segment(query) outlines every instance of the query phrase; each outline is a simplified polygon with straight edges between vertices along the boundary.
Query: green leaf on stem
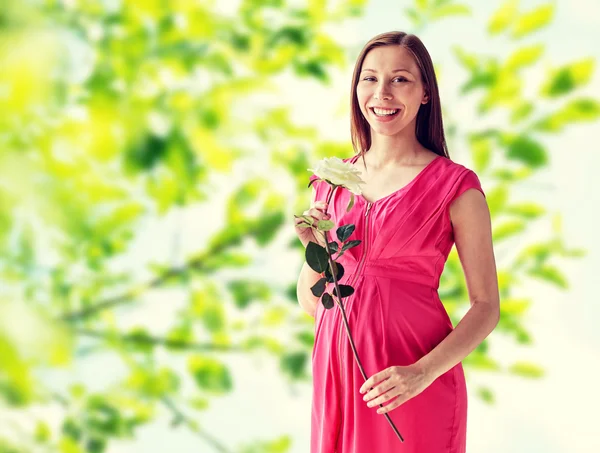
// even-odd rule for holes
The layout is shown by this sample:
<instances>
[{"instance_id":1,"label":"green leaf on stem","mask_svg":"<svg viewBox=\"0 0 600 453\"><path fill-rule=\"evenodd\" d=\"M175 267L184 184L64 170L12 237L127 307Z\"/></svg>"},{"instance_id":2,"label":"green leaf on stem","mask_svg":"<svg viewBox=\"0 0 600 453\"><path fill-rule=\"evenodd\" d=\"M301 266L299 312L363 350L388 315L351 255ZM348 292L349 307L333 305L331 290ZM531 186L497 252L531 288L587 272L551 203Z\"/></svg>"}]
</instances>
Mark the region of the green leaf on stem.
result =
<instances>
[{"instance_id":1,"label":"green leaf on stem","mask_svg":"<svg viewBox=\"0 0 600 453\"><path fill-rule=\"evenodd\" d=\"M316 243L311 241L307 244L305 255L306 261L313 270L318 273L322 273L326 270L328 263L328 256L327 252L323 247Z\"/></svg>"},{"instance_id":2,"label":"green leaf on stem","mask_svg":"<svg viewBox=\"0 0 600 453\"><path fill-rule=\"evenodd\" d=\"M345 242L350 236L354 230L356 225L352 224L348 224L346 225L341 226L336 230L336 234L340 242Z\"/></svg>"},{"instance_id":3,"label":"green leaf on stem","mask_svg":"<svg viewBox=\"0 0 600 453\"><path fill-rule=\"evenodd\" d=\"M334 267L336 270L336 278L338 282L340 281L344 274L344 268L341 264L334 261L333 263ZM333 283L333 275L332 275L330 267L327 267L326 271L325 272L326 281L330 283Z\"/></svg>"},{"instance_id":4,"label":"green leaf on stem","mask_svg":"<svg viewBox=\"0 0 600 453\"><path fill-rule=\"evenodd\" d=\"M351 248L358 246L361 242L361 240L353 240L345 243L342 248L342 251L345 251Z\"/></svg>"},{"instance_id":5,"label":"green leaf on stem","mask_svg":"<svg viewBox=\"0 0 600 453\"><path fill-rule=\"evenodd\" d=\"M354 193L351 192L350 199L350 200L347 206L346 211L347 212L349 212L352 208L353 207L355 202L355 198Z\"/></svg>"},{"instance_id":6,"label":"green leaf on stem","mask_svg":"<svg viewBox=\"0 0 600 453\"><path fill-rule=\"evenodd\" d=\"M330 220L319 220L317 226L318 230L323 231L328 231L334 228L335 226L334 222Z\"/></svg>"},{"instance_id":7,"label":"green leaf on stem","mask_svg":"<svg viewBox=\"0 0 600 453\"><path fill-rule=\"evenodd\" d=\"M339 285L340 292L341 294L341 298L347 297L353 294L354 293L354 289L352 286L348 285ZM335 288L333 291L334 296L338 297L337 293L337 291Z\"/></svg>"},{"instance_id":8,"label":"green leaf on stem","mask_svg":"<svg viewBox=\"0 0 600 453\"><path fill-rule=\"evenodd\" d=\"M334 301L330 293L324 293L321 299L323 305L325 309L329 309L333 308L334 304Z\"/></svg>"},{"instance_id":9,"label":"green leaf on stem","mask_svg":"<svg viewBox=\"0 0 600 453\"><path fill-rule=\"evenodd\" d=\"M331 251L334 253L338 252L339 248L339 246L337 242L333 241L334 242L329 242L329 246Z\"/></svg>"},{"instance_id":10,"label":"green leaf on stem","mask_svg":"<svg viewBox=\"0 0 600 453\"><path fill-rule=\"evenodd\" d=\"M310 225L313 225L314 223L314 218L311 216L307 215L303 215L299 217L301 217L305 219Z\"/></svg>"},{"instance_id":11,"label":"green leaf on stem","mask_svg":"<svg viewBox=\"0 0 600 453\"><path fill-rule=\"evenodd\" d=\"M315 297L321 297L321 296L325 290L325 288L327 280L326 278L321 278L311 287L311 291Z\"/></svg>"},{"instance_id":12,"label":"green leaf on stem","mask_svg":"<svg viewBox=\"0 0 600 453\"><path fill-rule=\"evenodd\" d=\"M305 215L300 216L294 215L294 218L300 218L304 219L304 222L296 225L297 228L301 228L303 229L311 227L313 225L314 221L312 217Z\"/></svg>"}]
</instances>

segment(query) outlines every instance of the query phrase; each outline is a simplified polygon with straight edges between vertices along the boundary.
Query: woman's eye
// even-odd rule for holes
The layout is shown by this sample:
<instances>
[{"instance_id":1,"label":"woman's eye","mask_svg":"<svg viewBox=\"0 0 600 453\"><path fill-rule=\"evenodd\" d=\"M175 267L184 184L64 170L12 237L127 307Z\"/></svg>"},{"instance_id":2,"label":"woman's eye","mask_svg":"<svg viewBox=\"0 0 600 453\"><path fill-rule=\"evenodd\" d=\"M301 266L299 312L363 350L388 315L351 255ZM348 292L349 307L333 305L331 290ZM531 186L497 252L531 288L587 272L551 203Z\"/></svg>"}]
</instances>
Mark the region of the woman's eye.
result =
<instances>
[{"instance_id":1,"label":"woman's eye","mask_svg":"<svg viewBox=\"0 0 600 453\"><path fill-rule=\"evenodd\" d=\"M402 82L407 81L407 79L403 77L398 77L393 80L398 80ZM366 77L362 80L369 81L374 79L374 77Z\"/></svg>"}]
</instances>

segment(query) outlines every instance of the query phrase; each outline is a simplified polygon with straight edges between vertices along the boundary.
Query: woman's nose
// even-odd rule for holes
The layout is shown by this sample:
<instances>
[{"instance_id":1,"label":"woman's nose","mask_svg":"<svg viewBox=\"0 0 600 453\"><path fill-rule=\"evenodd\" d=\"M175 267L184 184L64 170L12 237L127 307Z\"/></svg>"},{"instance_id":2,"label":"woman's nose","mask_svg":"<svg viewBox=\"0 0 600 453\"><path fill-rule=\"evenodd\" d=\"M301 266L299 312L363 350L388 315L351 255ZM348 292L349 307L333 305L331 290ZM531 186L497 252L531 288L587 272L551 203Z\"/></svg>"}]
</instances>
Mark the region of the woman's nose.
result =
<instances>
[{"instance_id":1,"label":"woman's nose","mask_svg":"<svg viewBox=\"0 0 600 453\"><path fill-rule=\"evenodd\" d=\"M388 99L391 97L387 90L385 86L381 86L377 88L375 92L375 98L379 100Z\"/></svg>"}]
</instances>

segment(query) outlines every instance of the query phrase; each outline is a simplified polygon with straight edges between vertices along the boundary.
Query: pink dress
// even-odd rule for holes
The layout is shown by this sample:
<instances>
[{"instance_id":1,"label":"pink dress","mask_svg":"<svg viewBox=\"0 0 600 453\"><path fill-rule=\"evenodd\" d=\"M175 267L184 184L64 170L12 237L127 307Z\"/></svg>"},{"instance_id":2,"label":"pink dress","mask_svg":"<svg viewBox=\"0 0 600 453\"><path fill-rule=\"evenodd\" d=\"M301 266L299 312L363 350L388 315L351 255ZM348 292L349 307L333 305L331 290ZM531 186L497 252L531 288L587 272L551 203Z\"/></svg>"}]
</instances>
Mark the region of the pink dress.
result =
<instances>
[{"instance_id":1,"label":"pink dress","mask_svg":"<svg viewBox=\"0 0 600 453\"><path fill-rule=\"evenodd\" d=\"M348 214L345 209L350 198L349 190L338 188L334 193L328 209L336 226L353 223L356 228L349 239L360 239L363 243L345 252L340 260L346 271L339 283L353 285L355 293L344 300L350 327L362 363L368 377L391 366L406 366L414 363L433 349L454 329L438 294L439 279L454 241L449 214L450 203L470 187L483 192L477 175L471 170L440 155L430 163L406 186L374 202L368 202L360 196L356 197L354 206ZM338 305L327 311L319 301L315 315L315 341L312 357L313 387L311 433L311 453L464 453L466 448L467 406L467 389L462 364L458 364L437 379L420 394L388 413L404 439L400 441L383 415L375 413L378 407L368 408L359 391L364 380L355 361ZM325 181L315 183L316 200L326 200L331 187ZM334 228L330 233L330 240L336 238ZM327 290L331 292L333 284L327 284Z\"/></svg>"}]
</instances>

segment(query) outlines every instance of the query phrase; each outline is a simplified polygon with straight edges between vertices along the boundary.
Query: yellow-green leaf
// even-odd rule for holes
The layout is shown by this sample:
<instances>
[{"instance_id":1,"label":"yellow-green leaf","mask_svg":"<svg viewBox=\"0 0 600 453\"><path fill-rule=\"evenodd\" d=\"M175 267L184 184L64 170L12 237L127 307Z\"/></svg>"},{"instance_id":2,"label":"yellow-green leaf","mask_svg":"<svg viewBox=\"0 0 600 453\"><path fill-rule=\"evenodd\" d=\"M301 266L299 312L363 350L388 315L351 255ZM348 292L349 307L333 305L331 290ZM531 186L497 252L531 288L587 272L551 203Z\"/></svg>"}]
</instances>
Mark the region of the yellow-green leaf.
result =
<instances>
[{"instance_id":1,"label":"yellow-green leaf","mask_svg":"<svg viewBox=\"0 0 600 453\"><path fill-rule=\"evenodd\" d=\"M531 300L528 299L510 298L501 299L500 306L501 318L503 313L514 315L522 315L529 308L531 304Z\"/></svg>"},{"instance_id":2,"label":"yellow-green leaf","mask_svg":"<svg viewBox=\"0 0 600 453\"><path fill-rule=\"evenodd\" d=\"M198 355L192 355L188 361L188 368L195 380L198 386L204 390L218 394L223 394L232 390L233 386L233 381L228 368L218 360Z\"/></svg>"},{"instance_id":3,"label":"yellow-green leaf","mask_svg":"<svg viewBox=\"0 0 600 453\"><path fill-rule=\"evenodd\" d=\"M546 150L542 144L528 136L523 135L510 140L508 147L508 151L506 155L508 158L522 162L533 168L538 168L546 164L548 160L548 156Z\"/></svg>"},{"instance_id":4,"label":"yellow-green leaf","mask_svg":"<svg viewBox=\"0 0 600 453\"><path fill-rule=\"evenodd\" d=\"M308 215L304 215L300 216L310 225L313 225L315 221L313 217Z\"/></svg>"},{"instance_id":5,"label":"yellow-green leaf","mask_svg":"<svg viewBox=\"0 0 600 453\"><path fill-rule=\"evenodd\" d=\"M334 228L335 226L334 222L330 220L319 220L317 226L318 230L323 231L328 231Z\"/></svg>"},{"instance_id":6,"label":"yellow-green leaf","mask_svg":"<svg viewBox=\"0 0 600 453\"><path fill-rule=\"evenodd\" d=\"M190 141L195 152L206 166L212 169L223 172L229 172L236 158L241 156L236 150L229 146L223 145L213 130L207 129L199 126L190 131Z\"/></svg>"},{"instance_id":7,"label":"yellow-green leaf","mask_svg":"<svg viewBox=\"0 0 600 453\"><path fill-rule=\"evenodd\" d=\"M48 424L42 421L38 421L35 430L34 437L37 442L44 443L50 440L51 436L51 432L50 428Z\"/></svg>"},{"instance_id":8,"label":"yellow-green leaf","mask_svg":"<svg viewBox=\"0 0 600 453\"><path fill-rule=\"evenodd\" d=\"M520 264L527 261L533 261L538 264L546 260L555 249L552 244L546 243L534 243L524 248L517 257L516 264Z\"/></svg>"},{"instance_id":9,"label":"yellow-green leaf","mask_svg":"<svg viewBox=\"0 0 600 453\"><path fill-rule=\"evenodd\" d=\"M515 279L511 271L502 270L498 270L497 275L498 273L498 283L499 289L502 293L503 292L509 289L510 286L514 283Z\"/></svg>"},{"instance_id":10,"label":"yellow-green leaf","mask_svg":"<svg viewBox=\"0 0 600 453\"><path fill-rule=\"evenodd\" d=\"M65 436L60 439L59 444L59 451L62 453L84 453L84 451L74 439L67 436Z\"/></svg>"},{"instance_id":11,"label":"yellow-green leaf","mask_svg":"<svg viewBox=\"0 0 600 453\"><path fill-rule=\"evenodd\" d=\"M500 241L515 235L524 231L526 227L526 223L521 220L509 220L493 228L493 239L496 243Z\"/></svg>"},{"instance_id":12,"label":"yellow-green leaf","mask_svg":"<svg viewBox=\"0 0 600 453\"><path fill-rule=\"evenodd\" d=\"M423 14L418 12L416 9L412 8L406 8L404 11L405 13L412 22L416 25L420 25L423 21ZM344 101L344 107L346 107L346 103Z\"/></svg>"},{"instance_id":13,"label":"yellow-green leaf","mask_svg":"<svg viewBox=\"0 0 600 453\"><path fill-rule=\"evenodd\" d=\"M505 208L507 213L515 214L531 219L536 218L542 215L546 212L546 209L542 206L536 203L530 202L524 202L511 205Z\"/></svg>"},{"instance_id":14,"label":"yellow-green leaf","mask_svg":"<svg viewBox=\"0 0 600 453\"><path fill-rule=\"evenodd\" d=\"M538 378L542 377L545 373L543 369L539 365L529 362L523 361L514 363L509 369L510 373L528 378Z\"/></svg>"},{"instance_id":15,"label":"yellow-green leaf","mask_svg":"<svg viewBox=\"0 0 600 453\"><path fill-rule=\"evenodd\" d=\"M471 15L471 9L469 6L460 4L452 4L450 5L445 5L434 9L430 16L431 19L439 19L444 17L460 15Z\"/></svg>"},{"instance_id":16,"label":"yellow-green leaf","mask_svg":"<svg viewBox=\"0 0 600 453\"><path fill-rule=\"evenodd\" d=\"M579 87L586 85L591 79L594 70L595 62L594 58L587 58L558 68L550 73L547 80L543 85L541 89L540 94L551 98L560 96L568 93Z\"/></svg>"},{"instance_id":17,"label":"yellow-green leaf","mask_svg":"<svg viewBox=\"0 0 600 453\"><path fill-rule=\"evenodd\" d=\"M526 66L528 66L534 63L539 60L542 55L544 51L544 45L540 44L536 44L538 45L529 46L518 49L508 58L506 62L505 67L508 71L514 71Z\"/></svg>"},{"instance_id":18,"label":"yellow-green leaf","mask_svg":"<svg viewBox=\"0 0 600 453\"><path fill-rule=\"evenodd\" d=\"M514 20L517 13L518 0L506 0L502 5L491 17L488 23L488 32L493 35L501 32L507 28Z\"/></svg>"},{"instance_id":19,"label":"yellow-green leaf","mask_svg":"<svg viewBox=\"0 0 600 453\"><path fill-rule=\"evenodd\" d=\"M515 104L512 110L510 118L511 124L515 124L528 117L533 112L534 108L533 103L520 99Z\"/></svg>"},{"instance_id":20,"label":"yellow-green leaf","mask_svg":"<svg viewBox=\"0 0 600 453\"><path fill-rule=\"evenodd\" d=\"M535 129L551 132L559 132L566 126L572 123L597 120L600 115L600 103L594 99L590 98L581 98L569 101L566 105L556 112L543 118L535 124Z\"/></svg>"},{"instance_id":21,"label":"yellow-green leaf","mask_svg":"<svg viewBox=\"0 0 600 453\"><path fill-rule=\"evenodd\" d=\"M568 283L566 278L563 273L559 269L554 266L546 264L533 269L529 271L529 274L535 277L537 277L552 283L559 287L563 289L568 289Z\"/></svg>"},{"instance_id":22,"label":"yellow-green leaf","mask_svg":"<svg viewBox=\"0 0 600 453\"><path fill-rule=\"evenodd\" d=\"M189 402L191 407L192 407L197 410L203 411L209 408L209 403L210 403L209 399L198 396L191 398Z\"/></svg>"},{"instance_id":23,"label":"yellow-green leaf","mask_svg":"<svg viewBox=\"0 0 600 453\"><path fill-rule=\"evenodd\" d=\"M300 378L305 376L306 372L306 368L308 361L308 354L304 351L294 352L288 353L282 356L280 364L283 372L290 375L294 378Z\"/></svg>"},{"instance_id":24,"label":"yellow-green leaf","mask_svg":"<svg viewBox=\"0 0 600 453\"><path fill-rule=\"evenodd\" d=\"M492 391L489 387L481 386L480 385L477 389L477 393L482 400L487 403L490 404L494 403L495 401L494 395Z\"/></svg>"},{"instance_id":25,"label":"yellow-green leaf","mask_svg":"<svg viewBox=\"0 0 600 453\"><path fill-rule=\"evenodd\" d=\"M516 38L522 37L549 24L554 15L555 8L554 4L546 4L548 5L543 5L531 11L520 16L514 26L512 32L512 36Z\"/></svg>"},{"instance_id":26,"label":"yellow-green leaf","mask_svg":"<svg viewBox=\"0 0 600 453\"><path fill-rule=\"evenodd\" d=\"M487 191L486 197L491 214L492 217L494 217L502 212L505 206L508 199L508 188L504 185L499 185Z\"/></svg>"},{"instance_id":27,"label":"yellow-green leaf","mask_svg":"<svg viewBox=\"0 0 600 453\"><path fill-rule=\"evenodd\" d=\"M415 0L415 4L418 9L423 10L427 9L428 5L428 0Z\"/></svg>"},{"instance_id":28,"label":"yellow-green leaf","mask_svg":"<svg viewBox=\"0 0 600 453\"><path fill-rule=\"evenodd\" d=\"M484 171L488 166L491 160L492 152L492 147L491 140L486 137L474 137L469 140L471 151L471 155L474 163L475 171L479 173Z\"/></svg>"},{"instance_id":29,"label":"yellow-green leaf","mask_svg":"<svg viewBox=\"0 0 600 453\"><path fill-rule=\"evenodd\" d=\"M478 64L478 60L475 54L468 53L463 49L457 45L453 45L452 49L455 55L459 60L459 61L463 66L471 71L473 71L477 68Z\"/></svg>"},{"instance_id":30,"label":"yellow-green leaf","mask_svg":"<svg viewBox=\"0 0 600 453\"><path fill-rule=\"evenodd\" d=\"M223 301L217 292L216 289L211 287L193 294L191 304L192 313L200 319L203 325L208 331L212 333L220 331L225 327L226 316Z\"/></svg>"},{"instance_id":31,"label":"yellow-green leaf","mask_svg":"<svg viewBox=\"0 0 600 453\"><path fill-rule=\"evenodd\" d=\"M285 321L288 310L280 306L273 306L265 310L262 317L262 324L266 327L274 327L280 325Z\"/></svg>"},{"instance_id":32,"label":"yellow-green leaf","mask_svg":"<svg viewBox=\"0 0 600 453\"><path fill-rule=\"evenodd\" d=\"M496 371L500 369L500 366L497 361L493 359L488 355L484 353L476 351L473 351L464 361L465 364L473 368L480 370Z\"/></svg>"},{"instance_id":33,"label":"yellow-green leaf","mask_svg":"<svg viewBox=\"0 0 600 453\"><path fill-rule=\"evenodd\" d=\"M355 202L355 198L354 193L351 192L350 197L350 199L346 209L346 212L349 212L352 208L353 207Z\"/></svg>"},{"instance_id":34,"label":"yellow-green leaf","mask_svg":"<svg viewBox=\"0 0 600 453\"><path fill-rule=\"evenodd\" d=\"M481 112L485 112L498 105L505 105L510 106L520 97L521 89L523 82L520 78L515 77L504 69L497 76L486 97L482 102L479 108Z\"/></svg>"},{"instance_id":35,"label":"yellow-green leaf","mask_svg":"<svg viewBox=\"0 0 600 453\"><path fill-rule=\"evenodd\" d=\"M242 309L247 307L252 301L264 302L269 301L271 297L271 288L265 283L260 281L248 279L240 279L238 280L234 280L228 283L227 286L232 295L232 296L237 307Z\"/></svg>"}]
</instances>

